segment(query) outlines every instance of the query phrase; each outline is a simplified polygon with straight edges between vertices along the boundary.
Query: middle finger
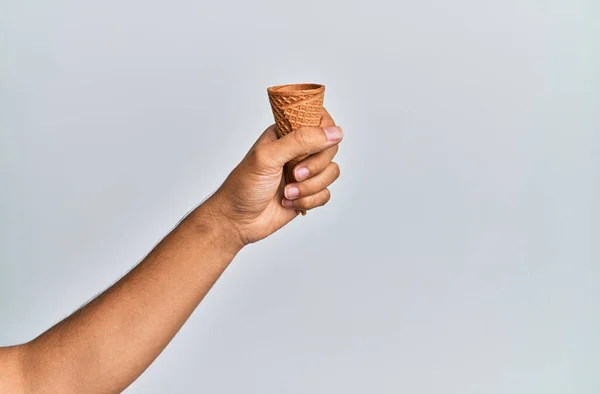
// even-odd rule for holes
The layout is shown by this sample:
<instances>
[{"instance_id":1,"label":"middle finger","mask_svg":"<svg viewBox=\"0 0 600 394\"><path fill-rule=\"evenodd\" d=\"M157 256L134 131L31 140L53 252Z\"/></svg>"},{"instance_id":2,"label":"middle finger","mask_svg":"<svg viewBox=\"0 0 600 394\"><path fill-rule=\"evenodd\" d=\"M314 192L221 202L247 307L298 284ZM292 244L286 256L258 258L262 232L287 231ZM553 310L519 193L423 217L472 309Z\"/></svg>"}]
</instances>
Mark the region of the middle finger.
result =
<instances>
[{"instance_id":1,"label":"middle finger","mask_svg":"<svg viewBox=\"0 0 600 394\"><path fill-rule=\"evenodd\" d=\"M323 171L327 167L338 152L338 144L322 152L320 152L309 157L297 164L294 168L294 178L299 182L316 175Z\"/></svg>"}]
</instances>

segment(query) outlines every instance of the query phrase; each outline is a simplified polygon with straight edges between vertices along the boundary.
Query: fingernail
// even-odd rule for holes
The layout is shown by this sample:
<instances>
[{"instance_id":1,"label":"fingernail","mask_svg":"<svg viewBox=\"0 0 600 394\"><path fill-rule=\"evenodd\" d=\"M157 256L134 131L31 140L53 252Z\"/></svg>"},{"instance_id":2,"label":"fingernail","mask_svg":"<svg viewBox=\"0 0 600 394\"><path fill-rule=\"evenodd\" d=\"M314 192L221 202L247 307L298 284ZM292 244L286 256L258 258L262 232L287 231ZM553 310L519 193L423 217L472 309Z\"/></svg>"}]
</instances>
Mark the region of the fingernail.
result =
<instances>
[{"instance_id":1,"label":"fingernail","mask_svg":"<svg viewBox=\"0 0 600 394\"><path fill-rule=\"evenodd\" d=\"M326 134L329 141L337 141L341 139L342 137L342 129L338 127L332 126L334 127L330 127L324 128Z\"/></svg>"},{"instance_id":2,"label":"fingernail","mask_svg":"<svg viewBox=\"0 0 600 394\"><path fill-rule=\"evenodd\" d=\"M292 206L292 201L289 200L285 198L282 201L282 205L287 208L291 208Z\"/></svg>"},{"instance_id":3,"label":"fingernail","mask_svg":"<svg viewBox=\"0 0 600 394\"><path fill-rule=\"evenodd\" d=\"M299 190L298 188L294 186L289 186L291 187L286 187L284 192L285 196L287 199L291 199L295 198L299 196Z\"/></svg>"},{"instance_id":4,"label":"fingernail","mask_svg":"<svg viewBox=\"0 0 600 394\"><path fill-rule=\"evenodd\" d=\"M309 172L308 168L304 167L300 167L295 170L295 177L297 181L301 181L309 177Z\"/></svg>"}]
</instances>

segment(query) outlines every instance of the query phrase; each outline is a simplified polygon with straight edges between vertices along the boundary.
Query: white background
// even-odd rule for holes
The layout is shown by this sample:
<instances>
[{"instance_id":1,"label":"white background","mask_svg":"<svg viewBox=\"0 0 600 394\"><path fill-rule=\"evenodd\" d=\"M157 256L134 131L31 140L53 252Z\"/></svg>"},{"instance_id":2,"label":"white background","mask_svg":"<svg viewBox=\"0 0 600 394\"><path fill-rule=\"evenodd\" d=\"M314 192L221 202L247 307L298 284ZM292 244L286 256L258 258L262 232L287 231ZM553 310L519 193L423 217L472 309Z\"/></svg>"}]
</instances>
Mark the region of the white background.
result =
<instances>
[{"instance_id":1,"label":"white background","mask_svg":"<svg viewBox=\"0 0 600 394\"><path fill-rule=\"evenodd\" d=\"M38 1L2 0L0 12L0 346L29 341L118 279L146 254L186 212L214 191L272 119L265 88L270 85L297 82L326 83L326 105L346 133L338 159L343 172L329 205L297 220L274 237L243 250L169 347L126 393L524 393L599 393L600 358L600 174L600 3L594 0L318 1Z\"/></svg>"}]
</instances>

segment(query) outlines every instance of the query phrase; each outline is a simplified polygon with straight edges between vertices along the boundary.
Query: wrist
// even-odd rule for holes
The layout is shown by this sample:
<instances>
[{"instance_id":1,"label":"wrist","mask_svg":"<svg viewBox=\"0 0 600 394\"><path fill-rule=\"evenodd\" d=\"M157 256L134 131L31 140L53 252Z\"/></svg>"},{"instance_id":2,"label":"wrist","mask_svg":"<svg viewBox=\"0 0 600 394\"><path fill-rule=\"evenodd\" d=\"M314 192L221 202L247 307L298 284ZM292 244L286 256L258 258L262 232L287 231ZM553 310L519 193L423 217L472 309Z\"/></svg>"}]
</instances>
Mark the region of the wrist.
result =
<instances>
[{"instance_id":1,"label":"wrist","mask_svg":"<svg viewBox=\"0 0 600 394\"><path fill-rule=\"evenodd\" d=\"M218 249L227 254L234 256L242 249L245 244L236 227L220 208L218 197L214 195L191 212L187 219L191 222L195 232L202 234L209 237L211 243Z\"/></svg>"}]
</instances>

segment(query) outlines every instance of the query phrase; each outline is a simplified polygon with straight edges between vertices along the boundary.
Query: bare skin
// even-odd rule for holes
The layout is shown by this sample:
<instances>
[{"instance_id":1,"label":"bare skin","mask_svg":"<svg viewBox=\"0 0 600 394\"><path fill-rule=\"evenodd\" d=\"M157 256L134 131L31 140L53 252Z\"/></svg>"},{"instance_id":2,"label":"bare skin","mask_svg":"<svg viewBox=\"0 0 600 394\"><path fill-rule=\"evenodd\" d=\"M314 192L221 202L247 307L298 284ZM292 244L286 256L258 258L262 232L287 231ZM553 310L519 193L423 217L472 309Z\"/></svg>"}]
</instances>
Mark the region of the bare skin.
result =
<instances>
[{"instance_id":1,"label":"bare skin","mask_svg":"<svg viewBox=\"0 0 600 394\"><path fill-rule=\"evenodd\" d=\"M330 195L327 187L339 177L339 167L333 161L343 134L325 110L320 128L302 128L277 140L274 125L268 128L215 194L194 210L168 235L128 274L84 307L30 342L16 346L0 348L0 393L119 393L132 383L154 360L168 344L236 255L244 246L265 238L296 218L298 210L310 210L328 203ZM303 154L313 154L293 169L299 181L285 186L282 177L283 164Z\"/></svg>"}]
</instances>

